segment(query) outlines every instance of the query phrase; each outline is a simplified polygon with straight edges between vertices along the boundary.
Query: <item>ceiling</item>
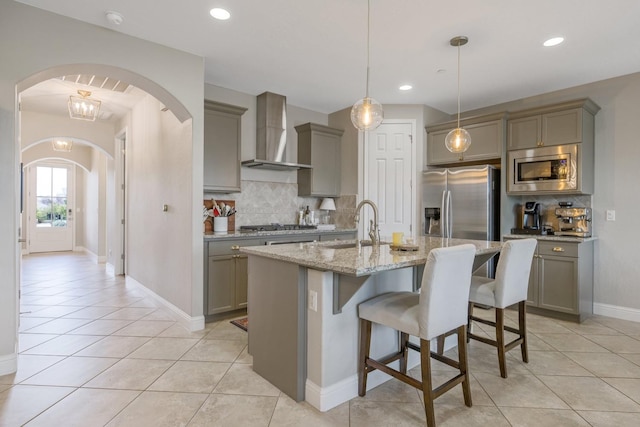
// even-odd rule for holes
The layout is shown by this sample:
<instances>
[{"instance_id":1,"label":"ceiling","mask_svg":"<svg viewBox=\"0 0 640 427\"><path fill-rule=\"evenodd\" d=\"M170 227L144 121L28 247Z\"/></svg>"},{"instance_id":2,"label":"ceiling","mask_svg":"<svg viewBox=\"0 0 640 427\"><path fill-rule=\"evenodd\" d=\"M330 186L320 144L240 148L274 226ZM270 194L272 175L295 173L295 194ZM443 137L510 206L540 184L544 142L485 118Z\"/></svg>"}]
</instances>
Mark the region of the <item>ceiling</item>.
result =
<instances>
[{"instance_id":1,"label":"ceiling","mask_svg":"<svg viewBox=\"0 0 640 427\"><path fill-rule=\"evenodd\" d=\"M457 107L457 49L449 45L450 38L460 35L469 36L469 43L461 48L461 107L464 111L640 71L640 0L535 0L459 0L452 2L429 0L371 0L370 96L385 104L423 104L454 114ZM107 0L91 2L84 0L19 0L24 3L140 38L205 57L205 82L254 95L269 91L285 95L289 104L327 114L348 107L365 95L367 27L367 0L188 0ZM224 7L232 14L228 21L216 21L207 13L211 7ZM117 11L125 17L121 25L110 24L104 15L107 10ZM549 48L542 47L543 40L558 35L565 37L564 44ZM398 90L401 84L411 84L414 89L404 92Z\"/></svg>"}]
</instances>

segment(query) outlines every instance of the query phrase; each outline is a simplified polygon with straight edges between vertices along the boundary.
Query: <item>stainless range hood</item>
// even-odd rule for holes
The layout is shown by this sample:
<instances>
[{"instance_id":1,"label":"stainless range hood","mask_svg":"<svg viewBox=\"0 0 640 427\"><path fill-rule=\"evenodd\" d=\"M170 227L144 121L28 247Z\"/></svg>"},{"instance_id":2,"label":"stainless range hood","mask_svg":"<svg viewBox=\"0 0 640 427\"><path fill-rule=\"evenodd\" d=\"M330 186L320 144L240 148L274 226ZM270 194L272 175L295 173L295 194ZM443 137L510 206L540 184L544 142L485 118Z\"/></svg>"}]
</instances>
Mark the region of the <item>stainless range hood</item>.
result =
<instances>
[{"instance_id":1,"label":"stainless range hood","mask_svg":"<svg viewBox=\"0 0 640 427\"><path fill-rule=\"evenodd\" d=\"M257 97L257 118L256 141L256 159L250 160L242 161L242 166L254 168L277 170L286 170L311 169L310 165L286 162L286 144L287 140L286 107L286 97L281 95L269 92L265 92Z\"/></svg>"}]
</instances>

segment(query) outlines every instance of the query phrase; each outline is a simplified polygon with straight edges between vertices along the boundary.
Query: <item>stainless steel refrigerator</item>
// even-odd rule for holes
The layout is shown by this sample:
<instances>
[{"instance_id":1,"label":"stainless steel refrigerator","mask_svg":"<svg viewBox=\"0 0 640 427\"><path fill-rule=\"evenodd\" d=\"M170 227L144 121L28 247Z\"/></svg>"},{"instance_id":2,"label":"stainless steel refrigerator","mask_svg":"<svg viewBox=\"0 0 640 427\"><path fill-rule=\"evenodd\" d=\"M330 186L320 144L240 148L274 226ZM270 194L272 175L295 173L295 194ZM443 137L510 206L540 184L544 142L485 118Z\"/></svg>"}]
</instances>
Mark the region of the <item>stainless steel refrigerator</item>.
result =
<instances>
[{"instance_id":1,"label":"stainless steel refrigerator","mask_svg":"<svg viewBox=\"0 0 640 427\"><path fill-rule=\"evenodd\" d=\"M422 189L423 193L422 201L424 215L423 234L434 237L456 238L499 241L500 183L500 170L488 165L442 169L431 169L423 173ZM495 263L490 262L488 271L478 271L473 274L481 274L488 273L489 277L493 277Z\"/></svg>"}]
</instances>

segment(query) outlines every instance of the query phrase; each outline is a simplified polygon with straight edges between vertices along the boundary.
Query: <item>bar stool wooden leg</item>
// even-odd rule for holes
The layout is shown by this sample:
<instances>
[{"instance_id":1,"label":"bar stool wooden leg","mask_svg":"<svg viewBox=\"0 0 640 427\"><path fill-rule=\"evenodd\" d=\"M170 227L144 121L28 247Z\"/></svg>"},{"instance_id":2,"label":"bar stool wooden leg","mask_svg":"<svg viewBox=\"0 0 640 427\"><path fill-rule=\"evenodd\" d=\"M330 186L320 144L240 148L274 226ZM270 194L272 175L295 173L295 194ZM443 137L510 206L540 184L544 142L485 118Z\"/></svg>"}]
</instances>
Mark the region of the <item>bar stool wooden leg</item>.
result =
<instances>
[{"instance_id":1,"label":"bar stool wooden leg","mask_svg":"<svg viewBox=\"0 0 640 427\"><path fill-rule=\"evenodd\" d=\"M498 355L499 362L500 372L502 378L507 378L506 361L506 356L504 336L504 309L497 308L495 309L496 325L496 340Z\"/></svg>"},{"instance_id":2,"label":"bar stool wooden leg","mask_svg":"<svg viewBox=\"0 0 640 427\"><path fill-rule=\"evenodd\" d=\"M472 403L470 386L470 382L468 368L467 350L466 335L466 326L462 326L457 329L458 342L459 362L459 368L462 374L463 373L465 378L462 384L464 400L466 406L471 407Z\"/></svg>"},{"instance_id":3,"label":"bar stool wooden leg","mask_svg":"<svg viewBox=\"0 0 640 427\"><path fill-rule=\"evenodd\" d=\"M469 302L468 307L468 320L467 329L466 342L469 343L471 338L470 338L472 322L472 318L474 309L474 304L473 302Z\"/></svg>"},{"instance_id":4,"label":"bar stool wooden leg","mask_svg":"<svg viewBox=\"0 0 640 427\"><path fill-rule=\"evenodd\" d=\"M437 338L437 354L442 355L443 355L444 351L444 347L446 335L442 335L438 337Z\"/></svg>"},{"instance_id":5,"label":"bar stool wooden leg","mask_svg":"<svg viewBox=\"0 0 640 427\"><path fill-rule=\"evenodd\" d=\"M358 380L359 396L365 396L366 390L368 370L366 364L366 362L369 356L371 337L372 322L364 319L360 319L360 353L358 367L358 371L359 375Z\"/></svg>"},{"instance_id":6,"label":"bar stool wooden leg","mask_svg":"<svg viewBox=\"0 0 640 427\"><path fill-rule=\"evenodd\" d=\"M407 343L409 339L409 334L400 332L400 349L401 355L399 363L400 372L404 374L408 373L407 372L408 356L408 350Z\"/></svg>"},{"instance_id":7,"label":"bar stool wooden leg","mask_svg":"<svg viewBox=\"0 0 640 427\"><path fill-rule=\"evenodd\" d=\"M526 332L526 301L521 301L518 308L519 316L519 334L522 339L521 350L523 362L528 363L528 354Z\"/></svg>"},{"instance_id":8,"label":"bar stool wooden leg","mask_svg":"<svg viewBox=\"0 0 640 427\"><path fill-rule=\"evenodd\" d=\"M421 339L420 349L421 347L421 370L423 395L426 419L428 427L435 427L434 399L433 388L431 373L430 341Z\"/></svg>"}]
</instances>

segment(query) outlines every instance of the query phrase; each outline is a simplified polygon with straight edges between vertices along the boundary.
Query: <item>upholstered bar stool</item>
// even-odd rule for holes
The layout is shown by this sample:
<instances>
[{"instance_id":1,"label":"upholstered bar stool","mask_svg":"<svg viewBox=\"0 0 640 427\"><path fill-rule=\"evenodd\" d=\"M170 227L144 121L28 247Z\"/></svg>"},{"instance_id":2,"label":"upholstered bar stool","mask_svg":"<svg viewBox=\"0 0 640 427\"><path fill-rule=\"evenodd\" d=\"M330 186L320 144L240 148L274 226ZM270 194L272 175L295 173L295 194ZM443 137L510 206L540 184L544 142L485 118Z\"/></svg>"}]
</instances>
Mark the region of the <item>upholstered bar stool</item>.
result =
<instances>
[{"instance_id":1,"label":"upholstered bar stool","mask_svg":"<svg viewBox=\"0 0 640 427\"><path fill-rule=\"evenodd\" d=\"M506 352L518 346L521 346L522 360L528 364L528 355L526 333L526 303L530 272L533 256L537 243L533 238L507 241L502 247L494 279L476 276L472 277L469 299L469 314L468 337L493 346L497 348L500 373L503 378L507 378L506 357ZM496 327L495 340L476 335L471 332L471 322L474 321ZM517 329L504 325L504 309L518 303L519 320ZM480 304L495 308L495 322L473 316L474 304ZM505 345L505 330L517 334L519 337Z\"/></svg>"},{"instance_id":2,"label":"upholstered bar stool","mask_svg":"<svg viewBox=\"0 0 640 427\"><path fill-rule=\"evenodd\" d=\"M466 336L468 297L475 251L474 245L468 244L432 250L428 255L423 276L420 293L404 292L395 292L384 294L359 304L360 330L359 377L359 396L365 396L368 373L377 369L423 391L426 418L428 427L435 427L435 420L433 400L458 384L462 384L465 406L472 406L470 389L466 348ZM399 351L380 360L374 360L369 357L372 323L383 325L399 331ZM458 335L459 356L458 361L430 352L430 341L442 334L455 329ZM456 376L433 390L430 356L459 370ZM408 348L421 352L421 382L407 374ZM420 338L420 347L409 341L409 334ZM392 362L399 360L399 371L387 366Z\"/></svg>"}]
</instances>

